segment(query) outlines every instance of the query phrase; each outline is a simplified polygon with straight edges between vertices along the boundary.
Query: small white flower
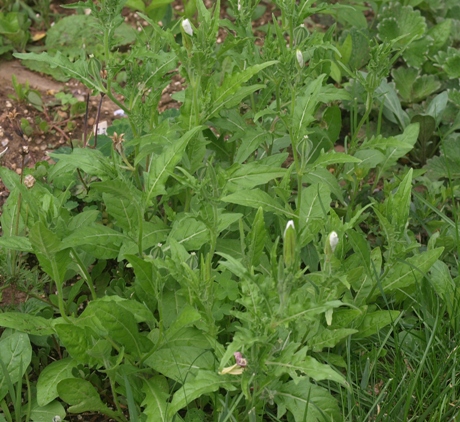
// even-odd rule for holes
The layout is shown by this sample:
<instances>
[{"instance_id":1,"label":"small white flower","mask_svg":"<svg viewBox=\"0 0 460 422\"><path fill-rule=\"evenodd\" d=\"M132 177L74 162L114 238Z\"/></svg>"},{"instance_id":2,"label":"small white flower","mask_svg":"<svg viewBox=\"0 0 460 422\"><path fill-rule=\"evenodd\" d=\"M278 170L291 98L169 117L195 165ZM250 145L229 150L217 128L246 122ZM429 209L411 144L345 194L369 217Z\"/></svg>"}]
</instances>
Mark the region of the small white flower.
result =
<instances>
[{"instance_id":1,"label":"small white flower","mask_svg":"<svg viewBox=\"0 0 460 422\"><path fill-rule=\"evenodd\" d=\"M296 52L296 58L298 63L301 68L304 67L305 62L304 61L303 55L301 50L297 49Z\"/></svg>"},{"instance_id":2,"label":"small white flower","mask_svg":"<svg viewBox=\"0 0 460 422\"><path fill-rule=\"evenodd\" d=\"M190 22L189 19L184 19L182 22L182 27L186 34L190 35L188 36L193 36L193 30Z\"/></svg>"},{"instance_id":3,"label":"small white flower","mask_svg":"<svg viewBox=\"0 0 460 422\"><path fill-rule=\"evenodd\" d=\"M242 1L238 0L238 6L237 7L239 12L241 9L241 2Z\"/></svg>"},{"instance_id":4,"label":"small white flower","mask_svg":"<svg viewBox=\"0 0 460 422\"><path fill-rule=\"evenodd\" d=\"M293 220L289 220L286 225L283 237L285 238L286 236L286 234L289 228L292 227L294 230L295 228L294 222Z\"/></svg>"},{"instance_id":5,"label":"small white flower","mask_svg":"<svg viewBox=\"0 0 460 422\"><path fill-rule=\"evenodd\" d=\"M339 243L339 238L336 232L334 231L330 233L329 238L329 242L332 252L334 252L338 243Z\"/></svg>"}]
</instances>

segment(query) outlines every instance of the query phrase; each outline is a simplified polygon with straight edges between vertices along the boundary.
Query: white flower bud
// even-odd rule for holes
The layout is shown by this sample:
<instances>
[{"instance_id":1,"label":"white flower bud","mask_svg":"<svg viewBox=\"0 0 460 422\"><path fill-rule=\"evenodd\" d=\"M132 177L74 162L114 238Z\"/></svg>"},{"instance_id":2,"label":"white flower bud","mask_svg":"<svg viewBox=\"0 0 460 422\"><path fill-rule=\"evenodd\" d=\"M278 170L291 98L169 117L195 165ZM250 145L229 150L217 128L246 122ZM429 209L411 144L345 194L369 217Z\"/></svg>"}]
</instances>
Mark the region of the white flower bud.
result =
<instances>
[{"instance_id":1,"label":"white flower bud","mask_svg":"<svg viewBox=\"0 0 460 422\"><path fill-rule=\"evenodd\" d=\"M339 243L339 238L336 232L334 231L330 233L328 237L329 242L332 252L334 252L338 243Z\"/></svg>"},{"instance_id":2,"label":"white flower bud","mask_svg":"<svg viewBox=\"0 0 460 422\"><path fill-rule=\"evenodd\" d=\"M303 56L303 54L301 50L297 49L296 52L296 58L298 63L301 68L304 67L305 62Z\"/></svg>"},{"instance_id":3,"label":"white flower bud","mask_svg":"<svg viewBox=\"0 0 460 422\"><path fill-rule=\"evenodd\" d=\"M28 188L32 188L34 185L36 181L36 180L33 175L28 174L30 175L25 176L24 181L24 185Z\"/></svg>"},{"instance_id":4,"label":"white flower bud","mask_svg":"<svg viewBox=\"0 0 460 422\"><path fill-rule=\"evenodd\" d=\"M293 220L289 220L286 225L283 237L285 238L286 236L287 230L292 227L294 230L295 228L294 222Z\"/></svg>"},{"instance_id":5,"label":"white flower bud","mask_svg":"<svg viewBox=\"0 0 460 422\"><path fill-rule=\"evenodd\" d=\"M184 19L182 22L182 27L185 33L189 35L189 36L193 36L193 30L190 22L189 19Z\"/></svg>"}]
</instances>

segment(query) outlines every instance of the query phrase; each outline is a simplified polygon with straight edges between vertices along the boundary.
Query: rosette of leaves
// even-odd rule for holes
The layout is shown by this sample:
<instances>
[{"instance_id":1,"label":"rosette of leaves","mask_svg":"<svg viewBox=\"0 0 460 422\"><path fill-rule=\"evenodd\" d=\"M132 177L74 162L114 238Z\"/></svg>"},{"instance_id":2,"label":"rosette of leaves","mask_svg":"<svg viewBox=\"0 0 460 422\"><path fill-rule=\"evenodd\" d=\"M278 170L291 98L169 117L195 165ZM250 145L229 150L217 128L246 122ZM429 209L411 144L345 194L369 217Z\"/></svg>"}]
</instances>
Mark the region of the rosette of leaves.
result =
<instances>
[{"instance_id":1,"label":"rosette of leaves","mask_svg":"<svg viewBox=\"0 0 460 422\"><path fill-rule=\"evenodd\" d=\"M389 5L383 8L381 13L378 17L379 22L378 27L378 35L381 40L389 42L398 39L396 42L396 46L403 47L407 46L412 41L421 38L425 32L426 28L426 23L424 17L422 17L419 11L415 10L410 6L403 6L399 3L390 3Z\"/></svg>"},{"instance_id":2,"label":"rosette of leaves","mask_svg":"<svg viewBox=\"0 0 460 422\"><path fill-rule=\"evenodd\" d=\"M441 82L433 75L421 74L420 70L413 68L398 67L400 68L393 69L391 73L396 86L396 89L403 102L411 104L420 102L441 88Z\"/></svg>"},{"instance_id":3,"label":"rosette of leaves","mask_svg":"<svg viewBox=\"0 0 460 422\"><path fill-rule=\"evenodd\" d=\"M445 51L441 51L436 55L435 59L437 63L450 78L460 78L460 51L455 48L450 47Z\"/></svg>"}]
</instances>

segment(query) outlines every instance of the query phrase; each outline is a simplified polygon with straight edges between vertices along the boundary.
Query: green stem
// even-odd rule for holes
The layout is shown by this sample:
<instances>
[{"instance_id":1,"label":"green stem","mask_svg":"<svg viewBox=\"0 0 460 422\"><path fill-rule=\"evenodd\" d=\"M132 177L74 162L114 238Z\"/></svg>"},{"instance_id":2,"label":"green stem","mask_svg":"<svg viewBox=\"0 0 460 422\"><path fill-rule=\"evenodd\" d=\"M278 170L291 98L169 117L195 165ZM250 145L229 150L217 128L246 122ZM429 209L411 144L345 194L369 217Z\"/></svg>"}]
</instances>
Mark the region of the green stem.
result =
<instances>
[{"instance_id":1,"label":"green stem","mask_svg":"<svg viewBox=\"0 0 460 422\"><path fill-rule=\"evenodd\" d=\"M90 290L92 298L92 300L96 300L97 298L96 292L95 290L93 281L91 277L77 253L73 247L70 253L70 254L72 258L76 263L78 268L79 268L81 276L84 278L87 285Z\"/></svg>"}]
</instances>

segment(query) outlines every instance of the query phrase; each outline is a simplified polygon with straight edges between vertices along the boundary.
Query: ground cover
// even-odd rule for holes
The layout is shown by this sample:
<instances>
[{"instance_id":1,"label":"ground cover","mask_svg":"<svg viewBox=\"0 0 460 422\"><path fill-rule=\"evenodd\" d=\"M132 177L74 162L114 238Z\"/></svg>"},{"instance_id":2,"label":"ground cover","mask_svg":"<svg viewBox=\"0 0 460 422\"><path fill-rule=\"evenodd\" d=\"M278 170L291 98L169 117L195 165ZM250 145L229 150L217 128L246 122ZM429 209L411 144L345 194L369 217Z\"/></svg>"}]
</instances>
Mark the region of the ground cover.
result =
<instances>
[{"instance_id":1,"label":"ground cover","mask_svg":"<svg viewBox=\"0 0 460 422\"><path fill-rule=\"evenodd\" d=\"M104 420L128 421L437 421L456 420L460 409L457 355L459 238L457 205L460 155L458 145L460 7L453 1L363 2L227 1L154 2L107 0L79 3L62 10L46 2L7 2L0 16L1 50L32 70L72 84L43 92L15 78L2 123L7 148L0 174L6 193L1 218L0 261L5 302L0 313L0 421Z\"/></svg>"}]
</instances>

